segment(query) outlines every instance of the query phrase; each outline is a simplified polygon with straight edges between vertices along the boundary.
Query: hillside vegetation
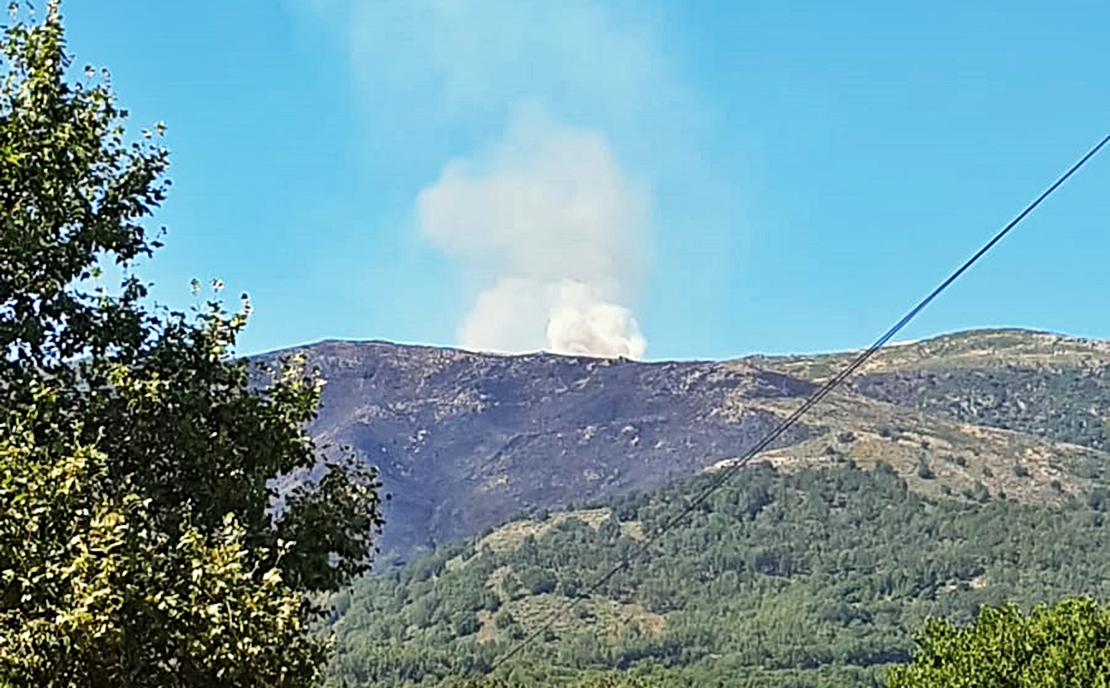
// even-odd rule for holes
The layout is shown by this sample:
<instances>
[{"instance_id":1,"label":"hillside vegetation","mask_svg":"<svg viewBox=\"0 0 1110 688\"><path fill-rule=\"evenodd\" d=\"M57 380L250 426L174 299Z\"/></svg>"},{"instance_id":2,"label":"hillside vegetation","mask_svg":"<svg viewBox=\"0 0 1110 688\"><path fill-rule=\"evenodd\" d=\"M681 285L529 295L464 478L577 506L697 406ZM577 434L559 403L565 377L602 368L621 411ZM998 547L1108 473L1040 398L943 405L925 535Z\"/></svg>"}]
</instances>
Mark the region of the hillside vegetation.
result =
<instances>
[{"instance_id":1,"label":"hillside vegetation","mask_svg":"<svg viewBox=\"0 0 1110 688\"><path fill-rule=\"evenodd\" d=\"M707 478L677 483L653 494L620 499L540 520L514 522L466 544L441 549L400 570L361 582L340 602L347 613L337 625L339 644L330 675L354 685L433 685L444 678L481 674L513 643L539 628L570 601L578 605L503 668L507 678L550 684L613 669L655 672L654 685L767 685L875 686L889 664L909 661L910 631L932 614L961 623L972 620L980 605L1013 601L1025 607L1065 595L1087 593L1104 599L1110 590L1110 535L1102 505L1069 498L1055 507L1000 499L932 499L916 493L886 463L871 471L846 463L785 473L765 464L749 467L678 527L662 535L650 552L588 595L585 586L600 578L685 505Z\"/></svg>"},{"instance_id":2,"label":"hillside vegetation","mask_svg":"<svg viewBox=\"0 0 1110 688\"><path fill-rule=\"evenodd\" d=\"M1098 449L1107 448L1110 411L1110 343L1021 330L983 330L942 336L921 342L895 345L880 352L847 386L865 396L963 422L1021 432ZM847 354L763 360L767 366L815 382L821 382L849 362Z\"/></svg>"}]
</instances>

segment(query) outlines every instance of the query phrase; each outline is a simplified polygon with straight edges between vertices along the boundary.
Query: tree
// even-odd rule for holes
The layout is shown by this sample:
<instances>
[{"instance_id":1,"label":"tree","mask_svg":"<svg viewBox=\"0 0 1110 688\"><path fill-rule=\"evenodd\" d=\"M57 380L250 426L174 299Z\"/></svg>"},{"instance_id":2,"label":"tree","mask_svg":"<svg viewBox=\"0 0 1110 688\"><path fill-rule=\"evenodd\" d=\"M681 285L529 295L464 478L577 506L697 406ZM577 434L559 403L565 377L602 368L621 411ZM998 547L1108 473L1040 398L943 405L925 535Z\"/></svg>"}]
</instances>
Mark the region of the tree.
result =
<instances>
[{"instance_id":1,"label":"tree","mask_svg":"<svg viewBox=\"0 0 1110 688\"><path fill-rule=\"evenodd\" d=\"M1027 617L1014 605L984 607L971 625L959 628L938 619L929 620L916 639L918 649L910 665L891 668L886 681L887 688L1066 688L1097 688L1110 686L1110 611L1085 598L1067 598L1050 607L1038 605Z\"/></svg>"},{"instance_id":2,"label":"tree","mask_svg":"<svg viewBox=\"0 0 1110 688\"><path fill-rule=\"evenodd\" d=\"M58 1L51 1L41 21L12 4L0 46L0 412L0 684L48 686L310 686L329 645L326 638L310 631L322 608L316 602L369 568L373 537L381 528L377 474L347 454L324 457L303 429L317 412L321 383L295 356L271 367L235 359L234 346L251 310L248 299L232 314L214 297L187 314L147 305L147 287L132 272L137 263L162 245L143 225L166 197L168 160L161 124L131 143L125 139L126 112L115 105L108 73L86 67L83 81L72 82ZM114 262L122 275L118 290L98 286L102 266ZM276 477L297 486L278 494Z\"/></svg>"}]
</instances>

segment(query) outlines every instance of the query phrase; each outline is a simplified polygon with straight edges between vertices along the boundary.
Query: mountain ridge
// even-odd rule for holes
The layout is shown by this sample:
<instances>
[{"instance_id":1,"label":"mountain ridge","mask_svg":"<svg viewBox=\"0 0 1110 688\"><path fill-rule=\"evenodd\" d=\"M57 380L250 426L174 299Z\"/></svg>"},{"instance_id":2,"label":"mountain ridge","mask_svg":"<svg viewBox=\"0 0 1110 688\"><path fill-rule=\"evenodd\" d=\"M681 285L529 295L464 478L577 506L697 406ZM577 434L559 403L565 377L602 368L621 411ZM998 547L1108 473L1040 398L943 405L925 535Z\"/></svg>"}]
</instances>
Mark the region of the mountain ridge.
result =
<instances>
[{"instance_id":1,"label":"mountain ridge","mask_svg":"<svg viewBox=\"0 0 1110 688\"><path fill-rule=\"evenodd\" d=\"M555 510L588 500L654 489L737 458L750 448L858 351L786 356L754 355L720 361L635 361L540 353L508 355L373 340L358 342L330 339L261 356L264 360L301 350L326 381L320 415L309 430L319 442L350 445L361 459L381 467L385 489L392 494L382 543L387 562L439 543L474 535L519 513ZM1040 331L996 328L955 333L886 347L762 457L778 466L818 465L853 460L868 467L880 459L892 465L917 490L930 494L998 494L1022 500L1056 500L1087 493L1105 464L1106 418L1110 418L1110 343ZM1070 396L1056 394L1056 387L1066 382Z\"/></svg>"}]
</instances>

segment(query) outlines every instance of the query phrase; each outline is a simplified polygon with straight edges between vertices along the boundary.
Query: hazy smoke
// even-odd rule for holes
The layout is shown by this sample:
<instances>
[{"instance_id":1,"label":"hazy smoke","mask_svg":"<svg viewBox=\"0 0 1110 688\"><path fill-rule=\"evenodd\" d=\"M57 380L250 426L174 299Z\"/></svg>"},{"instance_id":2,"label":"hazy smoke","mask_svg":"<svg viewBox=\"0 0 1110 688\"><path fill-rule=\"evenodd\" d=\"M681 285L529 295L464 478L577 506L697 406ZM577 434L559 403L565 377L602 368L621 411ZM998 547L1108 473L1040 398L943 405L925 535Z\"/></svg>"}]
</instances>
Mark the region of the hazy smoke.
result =
<instances>
[{"instance_id":1,"label":"hazy smoke","mask_svg":"<svg viewBox=\"0 0 1110 688\"><path fill-rule=\"evenodd\" d=\"M503 140L484 155L448 163L436 183L420 192L417 202L419 230L442 251L462 261L469 274L485 286L457 331L461 346L506 353L546 349L558 353L641 358L647 345L629 308L643 271L648 222L647 192L627 179L602 135L555 124L535 106L518 109Z\"/></svg>"},{"instance_id":2,"label":"hazy smoke","mask_svg":"<svg viewBox=\"0 0 1110 688\"><path fill-rule=\"evenodd\" d=\"M707 164L701 153L712 145L716 116L690 87L665 40L672 27L656 3L595 0L285 0L331 27L348 52L353 80L373 117L369 126L361 127L382 167L397 166L395 178L407 180L458 153L452 146L506 126L498 144L445 165L439 180L422 191L417 204L419 226L425 237L464 267L473 301L457 330L458 342L469 348L513 352L546 349L563 352L641 356L646 346L632 313L644 271L648 231L648 198L642 180L669 196L658 208L690 206L677 222L697 218L681 228L697 255L723 255L717 236L733 237L732 188ZM659 275L663 289L690 288L703 302L721 291L704 289L717 261L698 259L699 271L676 284ZM534 107L520 113L521 103L544 103L561 127ZM414 271L411 280L428 279Z\"/></svg>"}]
</instances>

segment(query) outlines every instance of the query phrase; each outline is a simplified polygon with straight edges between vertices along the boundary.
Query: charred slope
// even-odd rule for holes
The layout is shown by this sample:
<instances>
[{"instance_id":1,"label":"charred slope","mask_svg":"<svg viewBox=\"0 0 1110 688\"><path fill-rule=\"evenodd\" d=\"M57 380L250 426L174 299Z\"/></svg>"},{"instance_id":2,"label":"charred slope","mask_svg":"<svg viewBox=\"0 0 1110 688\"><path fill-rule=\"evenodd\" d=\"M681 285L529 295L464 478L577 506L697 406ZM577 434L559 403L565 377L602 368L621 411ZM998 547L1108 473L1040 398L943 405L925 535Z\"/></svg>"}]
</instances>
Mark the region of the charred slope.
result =
<instances>
[{"instance_id":1,"label":"charred slope","mask_svg":"<svg viewBox=\"0 0 1110 688\"><path fill-rule=\"evenodd\" d=\"M318 366L326 382L320 416L310 429L318 441L351 446L361 458L381 468L385 488L393 496L386 506L387 526L381 549L405 556L414 548L473 535L520 512L562 508L574 502L652 489L748 451L778 421L774 411L756 407L761 400L797 398L811 393L812 383L745 365L706 363L646 363L546 355L500 356L378 342L358 343L330 341L304 348L311 365ZM808 430L799 426L782 438L779 447L806 439Z\"/></svg>"}]
</instances>

